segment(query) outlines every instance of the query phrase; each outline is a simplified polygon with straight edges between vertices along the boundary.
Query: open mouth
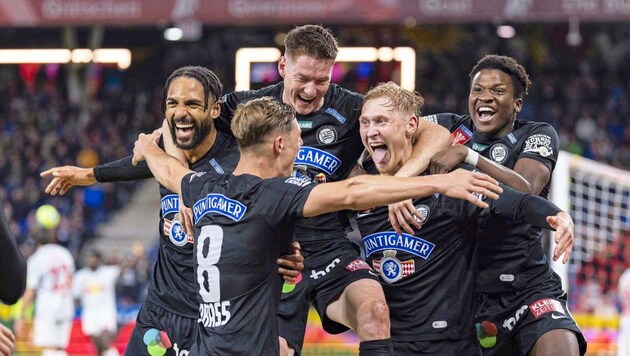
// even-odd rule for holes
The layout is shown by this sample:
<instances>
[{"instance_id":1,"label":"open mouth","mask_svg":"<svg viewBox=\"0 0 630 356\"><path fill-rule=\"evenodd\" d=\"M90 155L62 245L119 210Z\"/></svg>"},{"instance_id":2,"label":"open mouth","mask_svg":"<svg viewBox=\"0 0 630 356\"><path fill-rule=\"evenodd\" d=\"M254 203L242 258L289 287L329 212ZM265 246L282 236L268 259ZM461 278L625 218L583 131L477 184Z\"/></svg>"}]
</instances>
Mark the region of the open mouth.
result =
<instances>
[{"instance_id":1,"label":"open mouth","mask_svg":"<svg viewBox=\"0 0 630 356\"><path fill-rule=\"evenodd\" d=\"M480 122L487 122L493 119L496 113L496 111L495 110L491 108L486 106L482 106L477 109L477 116Z\"/></svg>"},{"instance_id":2,"label":"open mouth","mask_svg":"<svg viewBox=\"0 0 630 356\"><path fill-rule=\"evenodd\" d=\"M298 99L303 103L308 105L314 102L315 98L308 99L303 97L300 95L298 95Z\"/></svg>"},{"instance_id":3,"label":"open mouth","mask_svg":"<svg viewBox=\"0 0 630 356\"><path fill-rule=\"evenodd\" d=\"M175 125L176 135L178 139L182 140L186 140L190 138L191 138L194 133L195 127L195 125L191 123L176 123Z\"/></svg>"},{"instance_id":4,"label":"open mouth","mask_svg":"<svg viewBox=\"0 0 630 356\"><path fill-rule=\"evenodd\" d=\"M382 163L385 161L387 153L388 153L388 146L383 143L379 142L374 142L376 143L370 143L370 148L372 152L371 153L373 161L377 164Z\"/></svg>"}]
</instances>

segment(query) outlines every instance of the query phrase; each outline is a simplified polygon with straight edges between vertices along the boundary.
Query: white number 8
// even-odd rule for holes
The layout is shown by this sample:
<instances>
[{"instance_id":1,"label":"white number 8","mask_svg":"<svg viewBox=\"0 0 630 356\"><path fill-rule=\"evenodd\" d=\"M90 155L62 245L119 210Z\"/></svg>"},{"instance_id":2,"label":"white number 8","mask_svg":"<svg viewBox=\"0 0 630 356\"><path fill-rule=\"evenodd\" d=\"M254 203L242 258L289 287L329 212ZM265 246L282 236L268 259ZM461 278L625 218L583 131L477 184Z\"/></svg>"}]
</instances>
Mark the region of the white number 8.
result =
<instances>
[{"instance_id":1,"label":"white number 8","mask_svg":"<svg viewBox=\"0 0 630 356\"><path fill-rule=\"evenodd\" d=\"M219 269L215 265L220 259L223 240L223 230L220 226L212 225L207 225L202 227L196 244L197 260L198 265L197 270L197 280L199 284L199 292L203 299L207 303L216 302L220 301L220 274Z\"/></svg>"}]
</instances>

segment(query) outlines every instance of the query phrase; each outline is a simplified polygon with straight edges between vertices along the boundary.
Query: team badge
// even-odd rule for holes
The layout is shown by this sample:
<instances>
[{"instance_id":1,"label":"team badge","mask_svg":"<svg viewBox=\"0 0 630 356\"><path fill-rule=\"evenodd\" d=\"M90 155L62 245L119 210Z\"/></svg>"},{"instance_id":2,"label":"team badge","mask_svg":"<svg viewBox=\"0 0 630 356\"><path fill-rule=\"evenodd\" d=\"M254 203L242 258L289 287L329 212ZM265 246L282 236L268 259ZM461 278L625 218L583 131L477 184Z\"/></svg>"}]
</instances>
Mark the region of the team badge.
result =
<instances>
[{"instance_id":1,"label":"team badge","mask_svg":"<svg viewBox=\"0 0 630 356\"><path fill-rule=\"evenodd\" d=\"M395 257L397 251L391 250L387 250L383 252L384 258L380 260L381 276L384 281L391 284L401 279L403 275L403 267L401 261Z\"/></svg>"},{"instance_id":2,"label":"team badge","mask_svg":"<svg viewBox=\"0 0 630 356\"><path fill-rule=\"evenodd\" d=\"M184 231L183 227L179 220L175 219L171 223L169 231L169 237L172 243L177 246L184 246L188 241L187 235Z\"/></svg>"},{"instance_id":3,"label":"team badge","mask_svg":"<svg viewBox=\"0 0 630 356\"><path fill-rule=\"evenodd\" d=\"M418 219L414 214L414 220L415 220L422 225L426 223L428 219L430 214L430 210L428 206L423 204L415 206L415 208L423 218L422 220Z\"/></svg>"},{"instance_id":4,"label":"team badge","mask_svg":"<svg viewBox=\"0 0 630 356\"><path fill-rule=\"evenodd\" d=\"M327 181L326 177L327 176L322 173L318 173L314 178L315 182L320 183L325 183Z\"/></svg>"},{"instance_id":5,"label":"team badge","mask_svg":"<svg viewBox=\"0 0 630 356\"><path fill-rule=\"evenodd\" d=\"M461 145L464 144L469 141L472 136L472 131L463 124L461 124L455 131L451 133L452 140L452 144L453 146L457 145Z\"/></svg>"},{"instance_id":6,"label":"team badge","mask_svg":"<svg viewBox=\"0 0 630 356\"><path fill-rule=\"evenodd\" d=\"M328 144L336 142L337 138L337 133L335 129L331 126L327 125L326 126L322 126L317 132L316 137L317 137L317 141L321 144Z\"/></svg>"},{"instance_id":7,"label":"team badge","mask_svg":"<svg viewBox=\"0 0 630 356\"><path fill-rule=\"evenodd\" d=\"M498 143L493 146L490 153L492 160L499 164L504 162L506 159L508 154L508 150L506 146L500 143Z\"/></svg>"}]
</instances>

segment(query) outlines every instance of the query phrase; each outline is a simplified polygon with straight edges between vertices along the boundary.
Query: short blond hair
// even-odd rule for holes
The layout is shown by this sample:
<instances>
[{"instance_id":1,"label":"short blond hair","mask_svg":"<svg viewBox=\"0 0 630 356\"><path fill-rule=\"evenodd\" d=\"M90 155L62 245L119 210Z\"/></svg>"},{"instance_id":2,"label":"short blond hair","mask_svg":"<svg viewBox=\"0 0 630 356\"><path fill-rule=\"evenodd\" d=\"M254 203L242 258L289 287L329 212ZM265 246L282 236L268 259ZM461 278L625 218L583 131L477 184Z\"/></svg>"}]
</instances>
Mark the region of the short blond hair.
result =
<instances>
[{"instance_id":1,"label":"short blond hair","mask_svg":"<svg viewBox=\"0 0 630 356\"><path fill-rule=\"evenodd\" d=\"M231 124L231 130L236 139L240 149L245 149L263 143L265 139L270 133L276 132L289 133L292 129L292 125L295 119L295 110L286 104L282 103L271 97L268 96L255 99L239 104L235 112Z\"/></svg>"},{"instance_id":2,"label":"short blond hair","mask_svg":"<svg viewBox=\"0 0 630 356\"><path fill-rule=\"evenodd\" d=\"M366 101L383 97L388 99L388 103L386 106L400 112L408 113L420 118L421 114L420 110L424 103L424 98L418 92L406 90L395 83L391 81L379 84L368 91L365 96L365 101Z\"/></svg>"}]
</instances>

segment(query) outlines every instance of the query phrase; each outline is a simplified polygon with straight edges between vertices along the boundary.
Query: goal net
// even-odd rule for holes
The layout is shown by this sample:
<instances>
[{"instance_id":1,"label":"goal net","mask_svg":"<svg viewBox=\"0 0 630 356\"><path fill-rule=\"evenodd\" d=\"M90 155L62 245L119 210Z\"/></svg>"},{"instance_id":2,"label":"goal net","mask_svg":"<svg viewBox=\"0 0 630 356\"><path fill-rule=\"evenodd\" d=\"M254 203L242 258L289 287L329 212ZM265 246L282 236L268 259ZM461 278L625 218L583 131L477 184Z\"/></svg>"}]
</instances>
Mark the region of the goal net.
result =
<instances>
[{"instance_id":1,"label":"goal net","mask_svg":"<svg viewBox=\"0 0 630 356\"><path fill-rule=\"evenodd\" d=\"M568 290L571 309L574 314L595 315L600 319L608 317L615 318L617 314L617 284L620 276L626 268L630 268L630 172L616 168L565 152L561 152L552 178L551 200L564 210L570 212L575 224L574 234L575 240L573 252L569 264L563 265L560 261L551 263L554 270L562 277L564 289ZM551 248L555 247L551 240Z\"/></svg>"}]
</instances>

